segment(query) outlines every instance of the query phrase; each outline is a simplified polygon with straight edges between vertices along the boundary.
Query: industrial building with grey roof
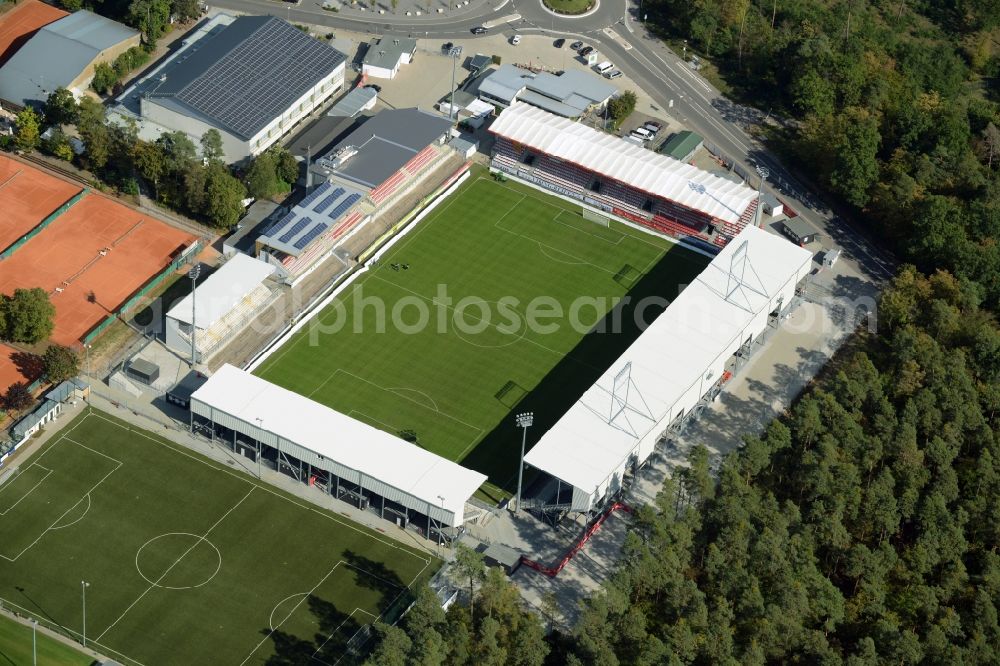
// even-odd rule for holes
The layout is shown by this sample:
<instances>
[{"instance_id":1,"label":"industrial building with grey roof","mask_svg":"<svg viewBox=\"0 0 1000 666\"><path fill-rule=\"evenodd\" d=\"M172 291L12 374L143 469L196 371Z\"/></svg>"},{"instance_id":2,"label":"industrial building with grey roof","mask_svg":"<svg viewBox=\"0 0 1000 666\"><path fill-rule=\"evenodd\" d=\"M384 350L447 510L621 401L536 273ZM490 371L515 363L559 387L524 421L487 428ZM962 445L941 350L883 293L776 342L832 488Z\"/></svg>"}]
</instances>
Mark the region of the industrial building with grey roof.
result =
<instances>
[{"instance_id":1,"label":"industrial building with grey roof","mask_svg":"<svg viewBox=\"0 0 1000 666\"><path fill-rule=\"evenodd\" d=\"M215 17L197 31L162 65L123 94L115 111L123 117L133 117L140 121L140 136L151 139L166 131L182 131L196 140L211 128L220 131L227 160L235 163L265 150L342 88L346 61L344 54L305 33L283 20L268 16L248 16L234 17L222 14Z\"/></svg>"},{"instance_id":2,"label":"industrial building with grey roof","mask_svg":"<svg viewBox=\"0 0 1000 666\"><path fill-rule=\"evenodd\" d=\"M317 160L312 169L319 177L342 182L347 185L371 191L386 181L418 154L430 145L441 142L452 126L452 121L444 117L414 108L384 110L369 119L341 140L327 156Z\"/></svg>"},{"instance_id":3,"label":"industrial building with grey roof","mask_svg":"<svg viewBox=\"0 0 1000 666\"><path fill-rule=\"evenodd\" d=\"M600 108L618 92L617 88L592 74L575 70L568 70L558 75L548 72L535 72L505 63L480 81L478 91L480 99L493 104L506 107L517 101L523 101L560 116L571 118L579 117L592 108Z\"/></svg>"},{"instance_id":4,"label":"industrial building with grey roof","mask_svg":"<svg viewBox=\"0 0 1000 666\"><path fill-rule=\"evenodd\" d=\"M100 63L110 63L122 53L140 43L140 32L114 21L85 10L81 10L53 22L38 30L0 69L0 98L7 103L19 107L42 105L51 93L62 86L79 96L93 79L95 66Z\"/></svg>"}]
</instances>

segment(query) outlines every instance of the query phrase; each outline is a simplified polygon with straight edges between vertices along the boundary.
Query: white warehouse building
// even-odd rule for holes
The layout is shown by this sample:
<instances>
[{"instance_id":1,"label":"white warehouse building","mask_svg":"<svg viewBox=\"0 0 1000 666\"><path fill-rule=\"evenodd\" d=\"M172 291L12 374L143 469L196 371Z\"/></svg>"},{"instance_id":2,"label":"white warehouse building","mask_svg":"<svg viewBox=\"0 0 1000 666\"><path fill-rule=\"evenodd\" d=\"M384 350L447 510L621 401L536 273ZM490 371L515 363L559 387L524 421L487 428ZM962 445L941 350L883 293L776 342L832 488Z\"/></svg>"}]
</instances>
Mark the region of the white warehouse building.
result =
<instances>
[{"instance_id":1,"label":"white warehouse building","mask_svg":"<svg viewBox=\"0 0 1000 666\"><path fill-rule=\"evenodd\" d=\"M427 525L425 535L444 532L447 538L470 517L473 508L466 505L487 476L466 468L413 444L235 367L225 364L191 395L192 427L208 428L217 443L224 443L248 458L263 458L285 473L323 491L404 526L413 521Z\"/></svg>"},{"instance_id":2,"label":"white warehouse building","mask_svg":"<svg viewBox=\"0 0 1000 666\"><path fill-rule=\"evenodd\" d=\"M625 475L644 463L671 428L677 428L694 409L717 396L738 354L748 353L752 345L790 306L798 285L811 271L812 254L780 237L749 225L715 257L708 267L699 275L541 438L525 457L525 462L557 479L556 500L547 504L583 514L600 508L621 489Z\"/></svg>"},{"instance_id":3,"label":"white warehouse building","mask_svg":"<svg viewBox=\"0 0 1000 666\"><path fill-rule=\"evenodd\" d=\"M231 16L220 13L201 27L158 67L124 91L111 111L112 115L137 121L141 138L152 141L164 132L179 131L188 135L197 146L202 135L212 128L220 132L227 161L238 162L263 152L343 88L346 56L327 44L312 37L285 21L271 16Z\"/></svg>"}]
</instances>

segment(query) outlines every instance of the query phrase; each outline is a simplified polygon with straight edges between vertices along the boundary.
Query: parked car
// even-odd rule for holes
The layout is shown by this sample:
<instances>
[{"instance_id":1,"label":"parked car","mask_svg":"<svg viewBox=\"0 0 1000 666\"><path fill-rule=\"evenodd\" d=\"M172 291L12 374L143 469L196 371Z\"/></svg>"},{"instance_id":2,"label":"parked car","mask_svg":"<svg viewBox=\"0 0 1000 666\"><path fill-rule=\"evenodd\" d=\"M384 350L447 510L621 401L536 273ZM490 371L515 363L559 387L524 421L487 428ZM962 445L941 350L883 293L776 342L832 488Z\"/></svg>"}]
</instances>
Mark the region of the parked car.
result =
<instances>
[{"instance_id":1,"label":"parked car","mask_svg":"<svg viewBox=\"0 0 1000 666\"><path fill-rule=\"evenodd\" d=\"M454 45L453 42L447 42L442 45L441 49L442 53L447 54L450 52Z\"/></svg>"},{"instance_id":2,"label":"parked car","mask_svg":"<svg viewBox=\"0 0 1000 666\"><path fill-rule=\"evenodd\" d=\"M639 138L643 140L649 140L655 136L650 132L641 127L633 130L630 134Z\"/></svg>"},{"instance_id":3,"label":"parked car","mask_svg":"<svg viewBox=\"0 0 1000 666\"><path fill-rule=\"evenodd\" d=\"M559 38L554 41L553 46L556 48L561 48L565 45L565 41L567 41L563 38Z\"/></svg>"},{"instance_id":4,"label":"parked car","mask_svg":"<svg viewBox=\"0 0 1000 666\"><path fill-rule=\"evenodd\" d=\"M516 46L517 45L521 42L521 36L518 34L514 34L510 41L511 44Z\"/></svg>"},{"instance_id":5,"label":"parked car","mask_svg":"<svg viewBox=\"0 0 1000 666\"><path fill-rule=\"evenodd\" d=\"M615 79L622 76L622 72L618 70L612 70L605 73L604 76L609 79Z\"/></svg>"},{"instance_id":6,"label":"parked car","mask_svg":"<svg viewBox=\"0 0 1000 666\"><path fill-rule=\"evenodd\" d=\"M482 35L487 33L487 28L483 26L478 26L471 29L472 34L477 35Z\"/></svg>"},{"instance_id":7,"label":"parked car","mask_svg":"<svg viewBox=\"0 0 1000 666\"><path fill-rule=\"evenodd\" d=\"M614 65L609 61L605 61L596 65L595 68L597 72L603 75L606 74L614 69Z\"/></svg>"},{"instance_id":8,"label":"parked car","mask_svg":"<svg viewBox=\"0 0 1000 666\"><path fill-rule=\"evenodd\" d=\"M654 134L658 133L662 129L662 125L659 121L648 120L642 126Z\"/></svg>"},{"instance_id":9,"label":"parked car","mask_svg":"<svg viewBox=\"0 0 1000 666\"><path fill-rule=\"evenodd\" d=\"M586 46L579 50L579 55L585 57L596 50L591 46Z\"/></svg>"},{"instance_id":10,"label":"parked car","mask_svg":"<svg viewBox=\"0 0 1000 666\"><path fill-rule=\"evenodd\" d=\"M632 143L641 147L645 147L645 142L641 137L630 135L622 138L626 141Z\"/></svg>"},{"instance_id":11,"label":"parked car","mask_svg":"<svg viewBox=\"0 0 1000 666\"><path fill-rule=\"evenodd\" d=\"M579 51L582 47L583 49L584 44L582 41L575 41L570 45L570 49L574 51Z\"/></svg>"}]
</instances>

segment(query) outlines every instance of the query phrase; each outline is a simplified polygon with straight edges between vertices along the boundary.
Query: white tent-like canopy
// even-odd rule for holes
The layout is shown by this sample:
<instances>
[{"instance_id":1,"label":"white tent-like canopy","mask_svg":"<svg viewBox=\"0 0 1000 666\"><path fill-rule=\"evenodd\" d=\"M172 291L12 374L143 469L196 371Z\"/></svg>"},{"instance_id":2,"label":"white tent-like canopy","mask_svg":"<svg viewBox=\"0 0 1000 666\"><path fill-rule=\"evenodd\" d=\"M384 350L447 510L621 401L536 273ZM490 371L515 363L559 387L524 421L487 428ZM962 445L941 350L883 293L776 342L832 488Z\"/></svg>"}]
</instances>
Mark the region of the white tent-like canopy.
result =
<instances>
[{"instance_id":1,"label":"white tent-like canopy","mask_svg":"<svg viewBox=\"0 0 1000 666\"><path fill-rule=\"evenodd\" d=\"M545 433L526 456L524 461L573 487L572 510L589 512L607 492L617 492L628 464L645 462L668 425L695 407L704 395L717 385L731 356L765 330L771 313L791 303L797 285L810 271L812 254L782 238L752 226L745 228L600 377L553 427Z\"/></svg>"},{"instance_id":2,"label":"white tent-like canopy","mask_svg":"<svg viewBox=\"0 0 1000 666\"><path fill-rule=\"evenodd\" d=\"M756 198L756 192L741 183L736 183L577 122L558 116L526 103L515 103L502 112L489 128L492 133L542 153L573 164L729 223L736 224Z\"/></svg>"},{"instance_id":3,"label":"white tent-like canopy","mask_svg":"<svg viewBox=\"0 0 1000 666\"><path fill-rule=\"evenodd\" d=\"M487 477L307 398L227 364L210 377L191 397L191 409L193 413L255 439L379 495L453 527L463 524L465 504Z\"/></svg>"}]
</instances>

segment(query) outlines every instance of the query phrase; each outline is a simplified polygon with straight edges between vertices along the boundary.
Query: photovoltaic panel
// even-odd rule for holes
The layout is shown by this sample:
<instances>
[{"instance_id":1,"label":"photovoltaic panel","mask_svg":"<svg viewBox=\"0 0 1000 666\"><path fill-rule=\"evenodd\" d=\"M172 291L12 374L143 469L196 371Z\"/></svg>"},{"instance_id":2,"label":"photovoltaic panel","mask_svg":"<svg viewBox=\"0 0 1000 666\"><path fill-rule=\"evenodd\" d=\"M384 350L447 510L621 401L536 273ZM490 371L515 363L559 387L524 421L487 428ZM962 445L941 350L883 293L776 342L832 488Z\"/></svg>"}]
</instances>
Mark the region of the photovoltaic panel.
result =
<instances>
[{"instance_id":1,"label":"photovoltaic panel","mask_svg":"<svg viewBox=\"0 0 1000 666\"><path fill-rule=\"evenodd\" d=\"M295 212L289 212L267 229L262 235L262 237L270 237L277 233L295 218Z\"/></svg>"},{"instance_id":2,"label":"photovoltaic panel","mask_svg":"<svg viewBox=\"0 0 1000 666\"><path fill-rule=\"evenodd\" d=\"M293 225L291 229L284 233L279 239L279 242L286 243L297 234L299 233L309 225L312 221L310 217L306 217L301 219Z\"/></svg>"},{"instance_id":3,"label":"photovoltaic panel","mask_svg":"<svg viewBox=\"0 0 1000 666\"><path fill-rule=\"evenodd\" d=\"M329 225L323 222L320 222L297 240L294 244L294 248L301 250L306 247L307 244L327 229Z\"/></svg>"},{"instance_id":4,"label":"photovoltaic panel","mask_svg":"<svg viewBox=\"0 0 1000 666\"><path fill-rule=\"evenodd\" d=\"M347 197L328 214L328 217L335 220L362 197L357 193L353 193Z\"/></svg>"},{"instance_id":5,"label":"photovoltaic panel","mask_svg":"<svg viewBox=\"0 0 1000 666\"><path fill-rule=\"evenodd\" d=\"M332 184L328 181L322 184L304 198L297 206L304 208L308 207L317 199L331 190Z\"/></svg>"},{"instance_id":6,"label":"photovoltaic panel","mask_svg":"<svg viewBox=\"0 0 1000 666\"><path fill-rule=\"evenodd\" d=\"M335 201L344 194L346 190L344 188L338 187L328 196L313 209L317 213L322 213Z\"/></svg>"},{"instance_id":7,"label":"photovoltaic panel","mask_svg":"<svg viewBox=\"0 0 1000 666\"><path fill-rule=\"evenodd\" d=\"M253 137L344 62L345 56L328 45L310 37L284 21L274 18L243 17L225 30L248 30L235 47L205 65L205 70L174 93L174 97L247 140Z\"/></svg>"}]
</instances>

